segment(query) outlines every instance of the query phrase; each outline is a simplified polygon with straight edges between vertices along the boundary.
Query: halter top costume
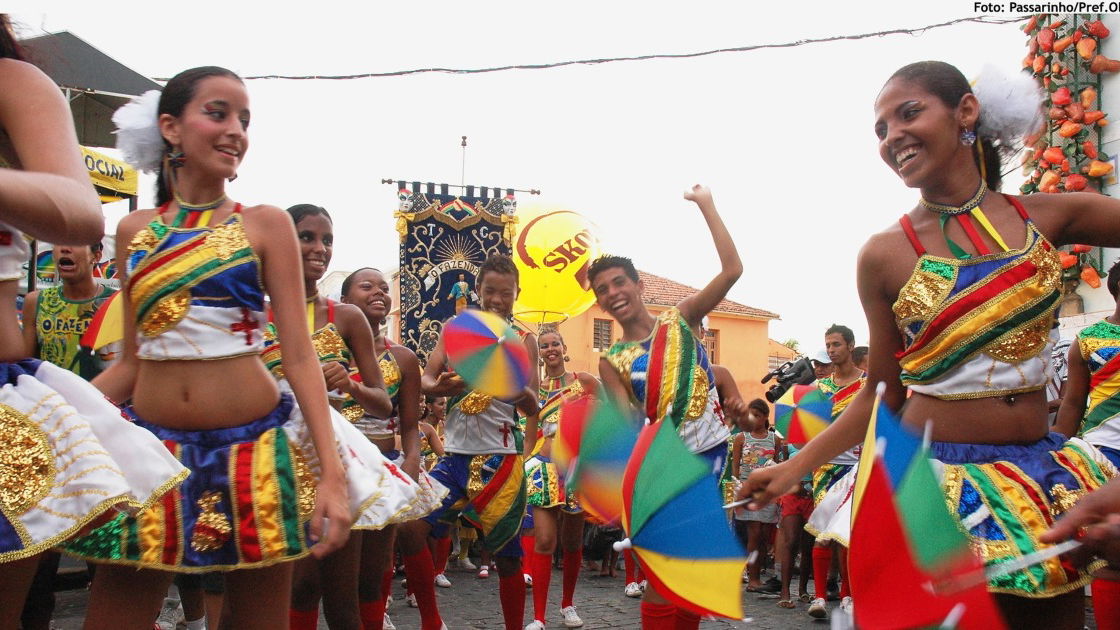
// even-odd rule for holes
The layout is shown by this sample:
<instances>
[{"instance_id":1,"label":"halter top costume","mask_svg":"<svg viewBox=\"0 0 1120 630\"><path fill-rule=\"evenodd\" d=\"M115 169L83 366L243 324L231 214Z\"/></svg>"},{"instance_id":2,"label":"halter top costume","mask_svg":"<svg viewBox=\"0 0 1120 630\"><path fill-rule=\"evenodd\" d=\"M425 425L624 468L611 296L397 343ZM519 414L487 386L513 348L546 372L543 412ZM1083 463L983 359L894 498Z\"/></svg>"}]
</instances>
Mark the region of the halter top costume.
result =
<instances>
[{"instance_id":1,"label":"halter top costume","mask_svg":"<svg viewBox=\"0 0 1120 630\"><path fill-rule=\"evenodd\" d=\"M679 435L692 452L699 453L725 443L730 433L717 409L718 399L714 375L706 350L694 336L675 306L660 314L649 337L640 341L614 343L604 355L625 383L632 402L641 409L651 423L667 419L675 425Z\"/></svg>"},{"instance_id":2,"label":"halter top costume","mask_svg":"<svg viewBox=\"0 0 1120 630\"><path fill-rule=\"evenodd\" d=\"M855 381L842 387L836 384L831 376L817 381L818 389L831 396L832 406L831 419L836 420L865 385L867 381L866 376L862 376ZM848 466L854 465L858 462L862 448L862 445L856 445L830 461L830 463Z\"/></svg>"},{"instance_id":3,"label":"halter top costume","mask_svg":"<svg viewBox=\"0 0 1120 630\"><path fill-rule=\"evenodd\" d=\"M566 385L562 385L563 377L547 377L543 379L538 389L541 408L539 413L540 439L547 439L555 436L561 415L561 406L565 403L588 394L584 389L577 375L572 373L572 381Z\"/></svg>"},{"instance_id":4,"label":"halter top costume","mask_svg":"<svg viewBox=\"0 0 1120 630\"><path fill-rule=\"evenodd\" d=\"M377 418L365 413L355 424L366 437L371 440L382 440L392 438L399 431L399 398L402 379L402 373L398 362L390 349L393 344L385 338L385 350L378 356L379 367L381 371L386 391L392 401L392 409L388 418ZM421 441L425 437L421 431Z\"/></svg>"},{"instance_id":5,"label":"halter top costume","mask_svg":"<svg viewBox=\"0 0 1120 630\"><path fill-rule=\"evenodd\" d=\"M1101 320L1078 333L1077 341L1081 355L1089 368L1090 378L1089 399L1082 426L1081 433L1092 444L1120 450L1120 326Z\"/></svg>"},{"instance_id":6,"label":"halter top costume","mask_svg":"<svg viewBox=\"0 0 1120 630\"><path fill-rule=\"evenodd\" d=\"M260 273L260 261L252 249L244 229L241 204L237 204L229 218L218 226L196 226L197 213L178 217L169 227L159 216L135 234L129 246L127 295L134 308L138 336L137 357L149 360L178 360L219 359L259 353L262 346L264 294Z\"/></svg>"},{"instance_id":7,"label":"halter top costume","mask_svg":"<svg viewBox=\"0 0 1120 630\"><path fill-rule=\"evenodd\" d=\"M892 307L905 347L897 353L903 384L917 392L947 400L993 397L1042 390L1049 379L1051 349L1056 339L1056 311L1061 295L1061 267L1056 251L1032 221L1017 199L1004 195L1026 224L1026 244L1021 248L958 259L929 255L919 240L907 215L899 220L919 259Z\"/></svg>"},{"instance_id":8,"label":"halter top costume","mask_svg":"<svg viewBox=\"0 0 1120 630\"><path fill-rule=\"evenodd\" d=\"M335 324L335 315L334 302L327 299L327 324L311 332L312 344L320 363L336 361L341 363L354 380L360 380L356 370L351 367L352 356L349 349ZM265 329L262 357L267 369L279 380L285 378L282 366L282 350L274 323L270 321ZM364 416L364 408L347 393L342 398L339 412L351 423ZM308 302L308 325L310 330L314 325L314 314L315 300ZM330 392L331 398L336 398L335 392Z\"/></svg>"}]
</instances>

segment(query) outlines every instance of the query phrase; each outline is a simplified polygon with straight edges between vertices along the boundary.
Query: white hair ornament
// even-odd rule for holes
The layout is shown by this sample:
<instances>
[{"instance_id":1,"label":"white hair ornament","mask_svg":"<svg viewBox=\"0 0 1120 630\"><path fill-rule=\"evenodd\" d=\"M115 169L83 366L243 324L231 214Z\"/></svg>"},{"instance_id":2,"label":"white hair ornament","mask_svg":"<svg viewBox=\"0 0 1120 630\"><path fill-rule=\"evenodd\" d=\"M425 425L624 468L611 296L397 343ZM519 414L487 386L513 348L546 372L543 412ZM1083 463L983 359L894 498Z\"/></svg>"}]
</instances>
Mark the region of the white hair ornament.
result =
<instances>
[{"instance_id":1,"label":"white hair ornament","mask_svg":"<svg viewBox=\"0 0 1120 630\"><path fill-rule=\"evenodd\" d=\"M977 132L980 137L999 141L999 145L1005 150L1015 150L1025 137L1039 130L1044 120L1042 108L1043 96L1041 88L1035 79L1028 74L1020 72L1010 76L990 65L986 65L973 83L972 89L981 106Z\"/></svg>"},{"instance_id":2,"label":"white hair ornament","mask_svg":"<svg viewBox=\"0 0 1120 630\"><path fill-rule=\"evenodd\" d=\"M161 94L160 90L149 90L113 112L112 120L118 129L114 132L117 136L116 147L122 151L124 160L137 169L146 172L157 172L162 161L165 151L165 143L158 126L158 107Z\"/></svg>"}]
</instances>

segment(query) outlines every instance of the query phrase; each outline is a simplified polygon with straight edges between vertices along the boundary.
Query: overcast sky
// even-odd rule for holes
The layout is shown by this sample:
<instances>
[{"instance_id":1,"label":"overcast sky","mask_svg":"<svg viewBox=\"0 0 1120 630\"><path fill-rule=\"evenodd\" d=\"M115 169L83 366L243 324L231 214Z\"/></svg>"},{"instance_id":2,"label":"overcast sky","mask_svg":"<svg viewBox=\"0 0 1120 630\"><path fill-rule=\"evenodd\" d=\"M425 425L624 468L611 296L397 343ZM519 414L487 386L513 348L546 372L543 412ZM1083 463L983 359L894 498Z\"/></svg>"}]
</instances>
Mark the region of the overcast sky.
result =
<instances>
[{"instance_id":1,"label":"overcast sky","mask_svg":"<svg viewBox=\"0 0 1120 630\"><path fill-rule=\"evenodd\" d=\"M772 338L798 338L806 350L822 345L823 332L832 322L850 324L862 344L868 332L855 291L855 254L870 233L883 228L914 205L918 192L905 188L878 156L871 105L886 78L902 64L925 59L946 60L974 77L986 63L1013 73L1026 53L1026 39L1016 25L964 24L925 32L677 60L660 60L474 75L433 74L340 81L249 80L252 115L249 152L230 194L242 203L323 204L335 218L336 244L332 269L397 266L397 239L393 227L396 187L380 184L381 178L460 183L460 136L467 135L466 182L478 185L542 189L541 196L518 195L521 207L536 203L576 210L599 224L607 249L632 257L641 269L701 287L719 266L699 212L680 195L693 182L709 185L747 268L729 298L782 314L771 326ZM67 29L122 63L149 77L167 77L192 66L219 64L243 74L348 74L436 66L464 68L702 50L919 27L974 15L972 2L917 3L879 2L434 2L220 3L34 3L10 8L24 36ZM1022 180L1016 173L1004 188L1011 191Z\"/></svg>"}]
</instances>

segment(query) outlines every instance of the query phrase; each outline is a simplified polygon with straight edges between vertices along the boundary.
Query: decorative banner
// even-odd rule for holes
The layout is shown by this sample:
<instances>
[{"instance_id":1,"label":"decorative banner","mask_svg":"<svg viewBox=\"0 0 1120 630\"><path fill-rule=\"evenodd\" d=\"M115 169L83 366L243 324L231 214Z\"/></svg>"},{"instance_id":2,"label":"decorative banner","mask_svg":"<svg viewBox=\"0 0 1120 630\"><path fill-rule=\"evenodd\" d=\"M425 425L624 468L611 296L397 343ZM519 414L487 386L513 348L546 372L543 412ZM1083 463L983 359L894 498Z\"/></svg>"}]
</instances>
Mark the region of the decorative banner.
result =
<instances>
[{"instance_id":1,"label":"decorative banner","mask_svg":"<svg viewBox=\"0 0 1120 630\"><path fill-rule=\"evenodd\" d=\"M423 366L437 342L445 321L465 308L478 306L480 300L474 290L478 267L491 253L510 255L512 238L516 221L516 201L513 191L482 187L476 197L474 186L465 187L465 195L449 195L446 184L436 193L434 184L426 184L424 193L419 182L413 182L411 190L402 187L398 193L399 207L394 215L400 239L400 308L401 342L415 352Z\"/></svg>"},{"instance_id":2,"label":"decorative banner","mask_svg":"<svg viewBox=\"0 0 1120 630\"><path fill-rule=\"evenodd\" d=\"M81 150L84 163L89 173L90 178L98 192L102 202L106 203L136 196L138 189L138 178L136 170L120 160L115 159L89 148L82 146Z\"/></svg>"}]
</instances>

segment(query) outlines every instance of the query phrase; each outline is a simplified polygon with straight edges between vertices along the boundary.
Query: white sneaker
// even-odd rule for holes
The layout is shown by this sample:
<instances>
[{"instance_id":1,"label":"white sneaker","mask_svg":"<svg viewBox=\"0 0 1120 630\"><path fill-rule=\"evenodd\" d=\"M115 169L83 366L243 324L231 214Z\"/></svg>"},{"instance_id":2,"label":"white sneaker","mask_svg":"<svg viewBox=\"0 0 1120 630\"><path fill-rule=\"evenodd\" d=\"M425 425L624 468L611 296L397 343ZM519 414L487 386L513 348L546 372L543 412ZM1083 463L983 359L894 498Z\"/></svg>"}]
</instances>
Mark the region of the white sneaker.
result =
<instances>
[{"instance_id":1,"label":"white sneaker","mask_svg":"<svg viewBox=\"0 0 1120 630\"><path fill-rule=\"evenodd\" d=\"M566 628L575 628L582 627L584 623L577 613L574 605L560 609L563 617L563 623Z\"/></svg>"},{"instance_id":2,"label":"white sneaker","mask_svg":"<svg viewBox=\"0 0 1120 630\"><path fill-rule=\"evenodd\" d=\"M396 630L396 627L391 620L387 612L384 616L383 625L383 630Z\"/></svg>"},{"instance_id":3,"label":"white sneaker","mask_svg":"<svg viewBox=\"0 0 1120 630\"><path fill-rule=\"evenodd\" d=\"M165 598L163 605L155 623L161 630L174 630L179 623L185 621L185 615L178 599Z\"/></svg>"},{"instance_id":4,"label":"white sneaker","mask_svg":"<svg viewBox=\"0 0 1120 630\"><path fill-rule=\"evenodd\" d=\"M533 580L531 575L527 573L523 573L524 582L527 588L532 588Z\"/></svg>"},{"instance_id":5,"label":"white sneaker","mask_svg":"<svg viewBox=\"0 0 1120 630\"><path fill-rule=\"evenodd\" d=\"M854 606L853 601L851 596L845 596L842 600L840 605L840 609L844 612L849 615L854 615Z\"/></svg>"},{"instance_id":6,"label":"white sneaker","mask_svg":"<svg viewBox=\"0 0 1120 630\"><path fill-rule=\"evenodd\" d=\"M415 594L407 594L405 599L408 607L414 608L418 608L418 605Z\"/></svg>"},{"instance_id":7,"label":"white sneaker","mask_svg":"<svg viewBox=\"0 0 1120 630\"><path fill-rule=\"evenodd\" d=\"M810 616L817 619L825 619L828 615L828 607L825 599L818 597L813 600L807 611Z\"/></svg>"},{"instance_id":8,"label":"white sneaker","mask_svg":"<svg viewBox=\"0 0 1120 630\"><path fill-rule=\"evenodd\" d=\"M546 627L543 621L535 620L525 626L524 630L545 630Z\"/></svg>"},{"instance_id":9,"label":"white sneaker","mask_svg":"<svg viewBox=\"0 0 1120 630\"><path fill-rule=\"evenodd\" d=\"M642 588L639 584L635 582L631 582L626 585L624 592L626 597L634 598L638 598L642 596L643 592Z\"/></svg>"},{"instance_id":10,"label":"white sneaker","mask_svg":"<svg viewBox=\"0 0 1120 630\"><path fill-rule=\"evenodd\" d=\"M478 568L466 557L456 559L454 566L459 569L468 571L472 571Z\"/></svg>"},{"instance_id":11,"label":"white sneaker","mask_svg":"<svg viewBox=\"0 0 1120 630\"><path fill-rule=\"evenodd\" d=\"M477 576L480 579L487 579L489 576L489 566L483 565L479 570Z\"/></svg>"},{"instance_id":12,"label":"white sneaker","mask_svg":"<svg viewBox=\"0 0 1120 630\"><path fill-rule=\"evenodd\" d=\"M447 588L451 587L451 583L448 579L443 573L440 573L435 576L434 583L437 586L443 588Z\"/></svg>"},{"instance_id":13,"label":"white sneaker","mask_svg":"<svg viewBox=\"0 0 1120 630\"><path fill-rule=\"evenodd\" d=\"M643 580L640 584L641 590L642 588L643 593L645 592L648 586L648 580Z\"/></svg>"}]
</instances>

